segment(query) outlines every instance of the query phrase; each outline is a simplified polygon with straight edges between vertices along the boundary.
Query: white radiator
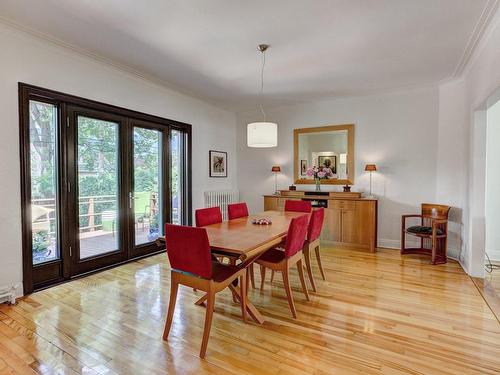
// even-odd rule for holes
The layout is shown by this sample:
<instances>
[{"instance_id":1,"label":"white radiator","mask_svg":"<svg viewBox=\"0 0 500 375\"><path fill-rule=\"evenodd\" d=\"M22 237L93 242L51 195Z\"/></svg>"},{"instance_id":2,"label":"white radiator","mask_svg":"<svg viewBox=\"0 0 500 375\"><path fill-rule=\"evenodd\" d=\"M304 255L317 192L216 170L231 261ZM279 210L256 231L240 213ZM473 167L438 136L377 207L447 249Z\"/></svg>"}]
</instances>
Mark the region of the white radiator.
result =
<instances>
[{"instance_id":1,"label":"white radiator","mask_svg":"<svg viewBox=\"0 0 500 375\"><path fill-rule=\"evenodd\" d=\"M222 190L220 191L208 191L204 193L204 203L205 207L212 207L219 206L222 212L223 220L227 220L227 204L239 202L239 191L235 190Z\"/></svg>"},{"instance_id":2,"label":"white radiator","mask_svg":"<svg viewBox=\"0 0 500 375\"><path fill-rule=\"evenodd\" d=\"M16 285L12 285L10 286L0 287L0 304L6 302L10 303L11 304L15 304L16 300L15 297Z\"/></svg>"}]
</instances>

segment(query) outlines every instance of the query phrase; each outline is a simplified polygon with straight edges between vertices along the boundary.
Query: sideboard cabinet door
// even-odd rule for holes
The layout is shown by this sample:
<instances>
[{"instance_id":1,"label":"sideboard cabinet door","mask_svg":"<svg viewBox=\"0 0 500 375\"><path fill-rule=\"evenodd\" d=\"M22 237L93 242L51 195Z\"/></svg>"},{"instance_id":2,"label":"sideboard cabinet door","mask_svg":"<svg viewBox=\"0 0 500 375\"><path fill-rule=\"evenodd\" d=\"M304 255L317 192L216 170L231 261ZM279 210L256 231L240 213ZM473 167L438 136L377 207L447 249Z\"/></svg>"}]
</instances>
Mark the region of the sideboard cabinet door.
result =
<instances>
[{"instance_id":1,"label":"sideboard cabinet door","mask_svg":"<svg viewBox=\"0 0 500 375\"><path fill-rule=\"evenodd\" d=\"M335 208L325 208L325 214L324 223L321 235L321 239L329 241L341 242L341 230L342 210Z\"/></svg>"}]
</instances>

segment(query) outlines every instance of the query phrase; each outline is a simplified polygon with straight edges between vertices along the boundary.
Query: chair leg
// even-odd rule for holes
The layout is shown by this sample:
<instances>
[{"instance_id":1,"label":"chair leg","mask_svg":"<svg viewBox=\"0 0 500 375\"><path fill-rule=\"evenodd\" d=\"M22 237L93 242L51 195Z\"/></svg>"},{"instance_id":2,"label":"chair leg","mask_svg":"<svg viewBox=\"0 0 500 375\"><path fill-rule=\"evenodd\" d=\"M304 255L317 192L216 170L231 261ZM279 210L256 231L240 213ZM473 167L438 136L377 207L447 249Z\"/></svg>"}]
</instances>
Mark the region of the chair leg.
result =
<instances>
[{"instance_id":1,"label":"chair leg","mask_svg":"<svg viewBox=\"0 0 500 375\"><path fill-rule=\"evenodd\" d=\"M304 250L303 250L305 262L309 280L313 291L317 293L317 290L312 270L310 252L308 247L306 246Z\"/></svg>"},{"instance_id":2,"label":"chair leg","mask_svg":"<svg viewBox=\"0 0 500 375\"><path fill-rule=\"evenodd\" d=\"M168 311L163 336L163 340L167 340L171 326L176 303L177 294L178 290L178 283L176 275L174 272L171 272L171 287L169 303Z\"/></svg>"},{"instance_id":3,"label":"chair leg","mask_svg":"<svg viewBox=\"0 0 500 375\"><path fill-rule=\"evenodd\" d=\"M321 275L324 281L326 279L323 267L321 261L320 251L320 247L318 245L315 249L315 250L317 261Z\"/></svg>"},{"instance_id":4,"label":"chair leg","mask_svg":"<svg viewBox=\"0 0 500 375\"><path fill-rule=\"evenodd\" d=\"M250 279L252 288L254 289L256 288L255 285L254 267L254 266L253 262L249 267L250 273ZM248 291L248 288L247 289Z\"/></svg>"},{"instance_id":5,"label":"chair leg","mask_svg":"<svg viewBox=\"0 0 500 375\"><path fill-rule=\"evenodd\" d=\"M229 264L233 266L236 265L236 259L232 258L229 258ZM234 292L232 295L233 303L238 303L238 300L234 294ZM237 286L237 279L236 281L233 285Z\"/></svg>"},{"instance_id":6,"label":"chair leg","mask_svg":"<svg viewBox=\"0 0 500 375\"><path fill-rule=\"evenodd\" d=\"M288 301L293 318L297 318L296 310L293 299L292 291L290 286L289 277L289 271L288 267L282 271L283 281Z\"/></svg>"},{"instance_id":7,"label":"chair leg","mask_svg":"<svg viewBox=\"0 0 500 375\"><path fill-rule=\"evenodd\" d=\"M272 285L274 278L275 272L273 269L271 273L271 278L270 282Z\"/></svg>"},{"instance_id":8,"label":"chair leg","mask_svg":"<svg viewBox=\"0 0 500 375\"><path fill-rule=\"evenodd\" d=\"M299 275L300 280L302 287L304 293L307 301L310 301L309 295L305 281L304 274L302 259L299 259L297 263L297 267Z\"/></svg>"},{"instance_id":9,"label":"chair leg","mask_svg":"<svg viewBox=\"0 0 500 375\"><path fill-rule=\"evenodd\" d=\"M248 282L247 275L248 277L247 272L244 272L240 277L240 299L242 314L243 321L246 323L247 319L246 310L247 292Z\"/></svg>"},{"instance_id":10,"label":"chair leg","mask_svg":"<svg viewBox=\"0 0 500 375\"><path fill-rule=\"evenodd\" d=\"M435 265L436 263L436 255L437 239L433 236L431 240L432 241L431 244L432 248L431 253L431 264Z\"/></svg>"},{"instance_id":11,"label":"chair leg","mask_svg":"<svg viewBox=\"0 0 500 375\"><path fill-rule=\"evenodd\" d=\"M200 352L200 358L204 358L206 353L211 327L214 308L215 300L215 293L211 285L208 295L207 305L206 312L203 337Z\"/></svg>"},{"instance_id":12,"label":"chair leg","mask_svg":"<svg viewBox=\"0 0 500 375\"><path fill-rule=\"evenodd\" d=\"M261 279L261 284L260 289L263 290L264 290L264 285L265 279L266 269L265 267L261 265L260 267Z\"/></svg>"}]
</instances>

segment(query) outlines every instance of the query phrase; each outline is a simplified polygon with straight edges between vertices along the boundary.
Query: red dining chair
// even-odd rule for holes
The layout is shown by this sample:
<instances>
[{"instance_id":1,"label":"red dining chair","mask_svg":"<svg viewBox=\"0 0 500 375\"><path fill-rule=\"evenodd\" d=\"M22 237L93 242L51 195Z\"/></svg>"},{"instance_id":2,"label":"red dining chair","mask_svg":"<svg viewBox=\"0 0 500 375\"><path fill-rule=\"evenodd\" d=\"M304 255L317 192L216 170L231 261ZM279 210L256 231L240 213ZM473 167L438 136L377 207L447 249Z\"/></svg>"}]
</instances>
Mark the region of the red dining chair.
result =
<instances>
[{"instance_id":1,"label":"red dining chair","mask_svg":"<svg viewBox=\"0 0 500 375\"><path fill-rule=\"evenodd\" d=\"M285 211L295 212L299 212L310 213L312 210L311 202L309 201L295 200L286 200L285 203Z\"/></svg>"},{"instance_id":2,"label":"red dining chair","mask_svg":"<svg viewBox=\"0 0 500 375\"><path fill-rule=\"evenodd\" d=\"M211 208L197 209L195 212L195 217L196 227L202 227L213 224L222 222L222 213L220 207L209 207Z\"/></svg>"},{"instance_id":3,"label":"red dining chair","mask_svg":"<svg viewBox=\"0 0 500 375\"><path fill-rule=\"evenodd\" d=\"M285 203L285 211L294 212L299 212L310 213L312 210L312 206L310 201L294 200L286 200ZM271 277L271 283L273 282L275 273L272 270Z\"/></svg>"},{"instance_id":4,"label":"red dining chair","mask_svg":"<svg viewBox=\"0 0 500 375\"><path fill-rule=\"evenodd\" d=\"M318 208L320 209L313 210L309 221L307 237L303 247L303 252L309 279L313 290L315 293L317 291L315 282L313 276L310 257L310 253L314 248L316 255L316 257L322 278L326 280L323 268L321 261L320 252L320 236L323 225L324 219L324 208Z\"/></svg>"},{"instance_id":5,"label":"red dining chair","mask_svg":"<svg viewBox=\"0 0 500 375\"><path fill-rule=\"evenodd\" d=\"M201 359L205 357L212 321L215 299L215 294L223 290L239 277L240 281L240 297L243 321L246 321L246 269L234 266L212 261L208 237L206 229L169 224L165 224L165 235L167 252L171 268L171 287L169 304L163 339L167 340L172 323L176 302L179 284L204 291L208 294L203 337L200 352Z\"/></svg>"},{"instance_id":6,"label":"red dining chair","mask_svg":"<svg viewBox=\"0 0 500 375\"><path fill-rule=\"evenodd\" d=\"M259 258L255 262L261 266L261 288L263 288L266 268L282 273L284 285L288 301L293 317L296 318L297 316L289 280L289 269L296 263L300 280L305 297L309 302L309 295L305 283L302 259L302 250L307 232L308 220L308 214L292 219L290 223L284 247L284 251L277 248L273 248L267 251Z\"/></svg>"},{"instance_id":7,"label":"red dining chair","mask_svg":"<svg viewBox=\"0 0 500 375\"><path fill-rule=\"evenodd\" d=\"M242 217L246 217L249 215L247 205L247 204L243 202L241 203L228 204L228 216L229 220L237 219L238 218Z\"/></svg>"},{"instance_id":8,"label":"red dining chair","mask_svg":"<svg viewBox=\"0 0 500 375\"><path fill-rule=\"evenodd\" d=\"M244 202L238 203L228 204L228 216L229 220L231 220L243 217L248 217L249 214L246 202L245 204ZM255 289L254 268L252 262L248 268L247 276L253 288Z\"/></svg>"}]
</instances>

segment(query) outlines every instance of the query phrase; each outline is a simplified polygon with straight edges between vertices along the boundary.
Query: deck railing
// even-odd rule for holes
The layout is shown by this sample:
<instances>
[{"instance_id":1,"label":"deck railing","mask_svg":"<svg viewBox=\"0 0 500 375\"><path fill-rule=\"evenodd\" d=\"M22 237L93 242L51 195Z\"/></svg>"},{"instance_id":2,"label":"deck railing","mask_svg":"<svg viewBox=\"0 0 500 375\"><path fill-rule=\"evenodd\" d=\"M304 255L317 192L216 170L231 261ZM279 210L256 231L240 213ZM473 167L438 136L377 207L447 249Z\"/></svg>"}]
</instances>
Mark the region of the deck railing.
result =
<instances>
[{"instance_id":1,"label":"deck railing","mask_svg":"<svg viewBox=\"0 0 500 375\"><path fill-rule=\"evenodd\" d=\"M79 212L85 212L78 215L80 219L85 218L80 222L79 232L90 232L102 229L103 226L102 219L103 214L107 211L116 211L117 203L116 195L95 195L93 196L80 197L78 202L79 208ZM36 205L47 208L51 211L33 220L33 224L49 223L49 234L55 234L54 230L55 226L54 223L56 219L56 209L55 198L40 198L32 200L32 205ZM172 207L172 214L173 222L177 222L178 218L179 212L177 207ZM100 206L102 205L108 205L108 208L96 210L96 206ZM158 209L154 207L150 207L150 212L154 212ZM82 221L86 225L82 225Z\"/></svg>"}]
</instances>

